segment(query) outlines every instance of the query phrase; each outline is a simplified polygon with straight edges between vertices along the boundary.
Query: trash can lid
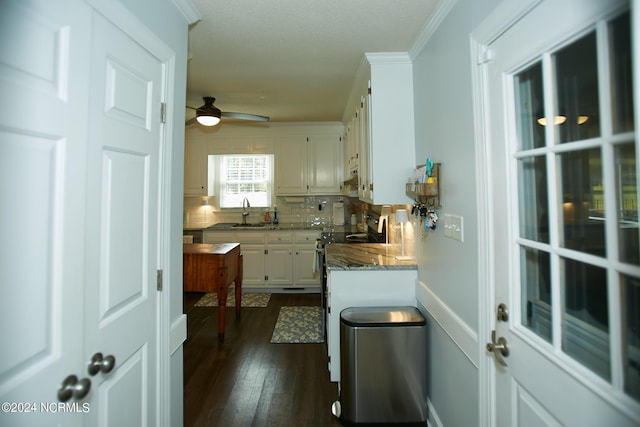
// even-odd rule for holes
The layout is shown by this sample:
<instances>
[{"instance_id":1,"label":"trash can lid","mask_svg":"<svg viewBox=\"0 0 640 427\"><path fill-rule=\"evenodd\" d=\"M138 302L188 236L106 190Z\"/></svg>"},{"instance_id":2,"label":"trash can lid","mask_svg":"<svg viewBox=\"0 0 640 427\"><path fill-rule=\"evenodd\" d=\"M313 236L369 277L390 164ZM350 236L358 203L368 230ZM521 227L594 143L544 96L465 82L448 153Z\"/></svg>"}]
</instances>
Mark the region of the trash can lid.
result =
<instances>
[{"instance_id":1,"label":"trash can lid","mask_svg":"<svg viewBox=\"0 0 640 427\"><path fill-rule=\"evenodd\" d=\"M353 307L345 309L341 312L341 321L349 326L361 327L372 326L382 327L387 326L397 327L398 326L421 326L426 324L426 320L416 307L403 306L397 307Z\"/></svg>"}]
</instances>

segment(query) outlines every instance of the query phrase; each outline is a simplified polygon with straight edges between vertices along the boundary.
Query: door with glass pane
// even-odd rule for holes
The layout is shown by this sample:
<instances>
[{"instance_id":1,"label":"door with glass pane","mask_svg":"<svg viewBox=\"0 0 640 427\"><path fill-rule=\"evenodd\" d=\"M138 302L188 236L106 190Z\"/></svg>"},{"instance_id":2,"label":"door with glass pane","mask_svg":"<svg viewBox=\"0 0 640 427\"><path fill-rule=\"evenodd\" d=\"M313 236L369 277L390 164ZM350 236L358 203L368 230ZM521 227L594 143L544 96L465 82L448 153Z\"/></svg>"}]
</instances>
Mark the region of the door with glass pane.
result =
<instances>
[{"instance_id":1,"label":"door with glass pane","mask_svg":"<svg viewBox=\"0 0 640 427\"><path fill-rule=\"evenodd\" d=\"M488 355L496 357L495 372L496 417L499 425L636 425L640 423L640 261L637 204L638 197L633 94L634 76L631 41L632 18L625 1L591 2L573 0L563 2L541 1L489 46L495 58L486 66L491 134L492 183L494 187L495 303L507 308L496 320Z\"/></svg>"}]
</instances>

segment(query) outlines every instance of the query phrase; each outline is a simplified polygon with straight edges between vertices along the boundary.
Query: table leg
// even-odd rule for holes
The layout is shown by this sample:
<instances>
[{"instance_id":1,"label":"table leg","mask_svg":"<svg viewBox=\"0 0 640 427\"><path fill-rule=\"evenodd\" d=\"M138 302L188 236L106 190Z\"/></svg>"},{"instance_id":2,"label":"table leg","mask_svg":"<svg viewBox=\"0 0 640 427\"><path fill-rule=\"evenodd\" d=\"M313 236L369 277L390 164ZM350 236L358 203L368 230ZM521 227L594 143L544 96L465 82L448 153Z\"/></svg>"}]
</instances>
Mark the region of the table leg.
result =
<instances>
[{"instance_id":1,"label":"table leg","mask_svg":"<svg viewBox=\"0 0 640 427\"><path fill-rule=\"evenodd\" d=\"M217 290L218 308L218 338L221 343L224 340L226 311L227 293L226 277L223 273L221 282L220 280L221 285L219 285Z\"/></svg>"},{"instance_id":2,"label":"table leg","mask_svg":"<svg viewBox=\"0 0 640 427\"><path fill-rule=\"evenodd\" d=\"M242 287L242 279L243 257L241 253L238 258L238 271L237 276L235 282L235 299L236 319L240 320L241 314L241 309Z\"/></svg>"}]
</instances>

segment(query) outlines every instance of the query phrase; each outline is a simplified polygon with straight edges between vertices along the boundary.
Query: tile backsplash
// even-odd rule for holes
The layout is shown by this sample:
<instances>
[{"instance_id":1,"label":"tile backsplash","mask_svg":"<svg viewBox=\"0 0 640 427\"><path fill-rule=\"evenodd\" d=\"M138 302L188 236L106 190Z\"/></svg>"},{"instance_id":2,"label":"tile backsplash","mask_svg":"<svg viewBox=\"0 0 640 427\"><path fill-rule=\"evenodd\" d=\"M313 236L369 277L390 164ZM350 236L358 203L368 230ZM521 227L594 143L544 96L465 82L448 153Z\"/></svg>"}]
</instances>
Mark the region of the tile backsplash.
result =
<instances>
[{"instance_id":1,"label":"tile backsplash","mask_svg":"<svg viewBox=\"0 0 640 427\"><path fill-rule=\"evenodd\" d=\"M380 215L381 205L369 205L353 197L339 196L284 196L276 198L279 223L284 225L295 224L314 225L324 227L333 225L333 202L344 202L344 223L352 226L351 217L355 214L356 223L361 224L364 215L371 213ZM222 210L215 206L215 197L184 197L184 228L202 228L218 223L242 223L242 208ZM393 213L388 226L388 242L392 244L400 244L401 239L400 224L395 223ZM407 255L414 256L414 221L407 223L405 231L405 244ZM264 222L265 208L252 208L246 209L250 213L247 219L248 223ZM392 205L392 211L401 208L411 210L411 205ZM273 220L273 206L270 210L270 219Z\"/></svg>"},{"instance_id":2,"label":"tile backsplash","mask_svg":"<svg viewBox=\"0 0 640 427\"><path fill-rule=\"evenodd\" d=\"M280 224L295 224L299 223L323 226L327 226L333 224L333 202L344 202L345 224L351 224L351 214L356 214L356 222L361 221L363 205L357 198L342 196L281 196L276 198L277 215ZM221 210L215 206L215 197L184 197L184 227L205 227L216 223L227 222L242 222L241 208ZM266 208L252 208L246 210L250 213L246 221L250 223L264 222L264 216ZM269 208L271 222L273 219L274 206Z\"/></svg>"}]
</instances>

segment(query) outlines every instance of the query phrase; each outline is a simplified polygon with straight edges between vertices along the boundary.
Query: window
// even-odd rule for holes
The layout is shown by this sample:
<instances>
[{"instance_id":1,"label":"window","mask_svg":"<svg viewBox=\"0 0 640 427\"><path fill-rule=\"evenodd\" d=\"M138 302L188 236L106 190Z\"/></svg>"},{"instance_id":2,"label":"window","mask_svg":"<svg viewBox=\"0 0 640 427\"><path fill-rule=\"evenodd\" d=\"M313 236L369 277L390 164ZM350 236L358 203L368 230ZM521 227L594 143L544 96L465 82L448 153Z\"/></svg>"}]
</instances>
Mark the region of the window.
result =
<instances>
[{"instance_id":1,"label":"window","mask_svg":"<svg viewBox=\"0 0 640 427\"><path fill-rule=\"evenodd\" d=\"M601 377L615 384L636 400L640 400L640 252L635 128L634 123L630 14L626 12L555 51L548 52L513 76L517 145L514 170L518 175L519 248L521 287L521 324L525 327Z\"/></svg>"},{"instance_id":2,"label":"window","mask_svg":"<svg viewBox=\"0 0 640 427\"><path fill-rule=\"evenodd\" d=\"M237 154L229 155L209 155L209 174L210 186L213 190L220 208L237 208L242 207L244 198L248 199L252 207L268 207L272 205L273 171L273 155L269 154L253 155Z\"/></svg>"}]
</instances>

